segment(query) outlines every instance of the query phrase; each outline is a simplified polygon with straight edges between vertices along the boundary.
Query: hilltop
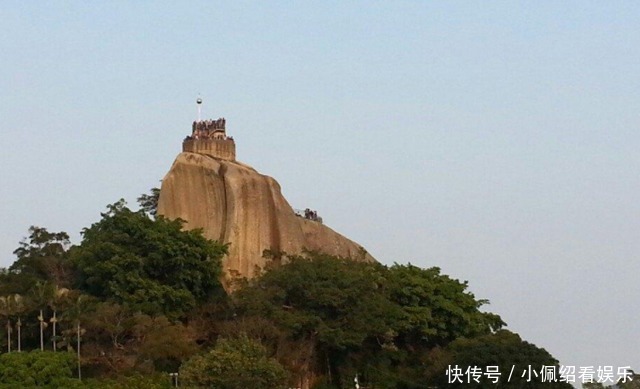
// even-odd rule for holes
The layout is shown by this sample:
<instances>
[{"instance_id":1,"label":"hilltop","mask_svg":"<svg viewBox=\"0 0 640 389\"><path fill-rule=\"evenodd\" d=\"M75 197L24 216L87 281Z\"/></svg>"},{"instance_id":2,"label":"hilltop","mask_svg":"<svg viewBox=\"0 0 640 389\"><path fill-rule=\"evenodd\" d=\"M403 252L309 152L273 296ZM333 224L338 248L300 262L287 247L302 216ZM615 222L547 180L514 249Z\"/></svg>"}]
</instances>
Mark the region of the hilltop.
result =
<instances>
[{"instance_id":1,"label":"hilltop","mask_svg":"<svg viewBox=\"0 0 640 389\"><path fill-rule=\"evenodd\" d=\"M306 250L319 251L332 255L370 262L375 260L361 246L329 228L317 217L297 213L282 195L280 185L271 177L261 174L251 167L235 160L235 140L226 136L225 119L194 122L191 136L187 137L183 144L183 152L178 155L169 171L163 180L158 203L158 213L170 219L183 218L188 229L202 228L204 237L224 243L230 243L229 252L223 261L223 268L227 277L254 277L257 268L264 268L268 260L263 255L265 249L275 253L299 254Z\"/></svg>"}]
</instances>

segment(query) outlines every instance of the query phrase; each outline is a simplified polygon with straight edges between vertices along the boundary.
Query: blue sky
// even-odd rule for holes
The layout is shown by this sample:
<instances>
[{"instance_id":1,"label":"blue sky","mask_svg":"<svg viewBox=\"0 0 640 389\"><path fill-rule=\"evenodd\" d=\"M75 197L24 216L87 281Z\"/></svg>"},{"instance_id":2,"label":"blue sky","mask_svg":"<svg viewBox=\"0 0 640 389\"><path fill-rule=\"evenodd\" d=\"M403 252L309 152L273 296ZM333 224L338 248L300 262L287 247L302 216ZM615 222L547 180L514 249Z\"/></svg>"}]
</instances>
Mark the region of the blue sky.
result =
<instances>
[{"instance_id":1,"label":"blue sky","mask_svg":"<svg viewBox=\"0 0 640 389\"><path fill-rule=\"evenodd\" d=\"M130 202L160 182L179 150L196 112L195 99L201 93L204 117L227 117L228 133L236 138L238 159L277 179L292 207L317 209L329 226L359 242L383 263L410 262L424 267L438 266L454 277L469 281L471 290L520 334L569 365L640 366L640 339L636 332L640 241L639 174L640 150L640 3L629 1L596 1L374 2L7 2L0 9L0 124L3 149L0 158L0 266L13 262L12 252L31 224L70 232L77 243L80 230L98 219L105 206L123 197Z\"/></svg>"}]
</instances>

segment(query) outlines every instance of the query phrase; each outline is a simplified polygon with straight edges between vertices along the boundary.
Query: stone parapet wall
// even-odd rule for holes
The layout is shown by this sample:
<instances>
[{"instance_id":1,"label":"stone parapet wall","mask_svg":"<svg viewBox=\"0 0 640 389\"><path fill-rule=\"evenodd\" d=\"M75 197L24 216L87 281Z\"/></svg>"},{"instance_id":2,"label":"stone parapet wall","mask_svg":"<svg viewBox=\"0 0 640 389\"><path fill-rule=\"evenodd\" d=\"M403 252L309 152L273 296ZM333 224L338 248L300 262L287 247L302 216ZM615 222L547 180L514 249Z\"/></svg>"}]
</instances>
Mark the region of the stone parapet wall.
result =
<instances>
[{"instance_id":1,"label":"stone parapet wall","mask_svg":"<svg viewBox=\"0 0 640 389\"><path fill-rule=\"evenodd\" d=\"M186 139L183 143L183 152L189 152L207 155L223 160L230 161L236 161L235 146L235 142L231 139Z\"/></svg>"}]
</instances>

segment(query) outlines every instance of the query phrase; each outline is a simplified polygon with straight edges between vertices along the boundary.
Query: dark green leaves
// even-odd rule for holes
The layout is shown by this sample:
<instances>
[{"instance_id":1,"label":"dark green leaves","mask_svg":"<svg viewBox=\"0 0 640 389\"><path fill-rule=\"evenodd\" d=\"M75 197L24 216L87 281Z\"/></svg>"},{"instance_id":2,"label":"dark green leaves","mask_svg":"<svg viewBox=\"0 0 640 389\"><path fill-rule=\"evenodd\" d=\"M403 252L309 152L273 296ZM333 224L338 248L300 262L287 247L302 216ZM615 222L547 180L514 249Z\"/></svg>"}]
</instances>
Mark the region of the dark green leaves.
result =
<instances>
[{"instance_id":1,"label":"dark green leaves","mask_svg":"<svg viewBox=\"0 0 640 389\"><path fill-rule=\"evenodd\" d=\"M150 190L150 194L142 194L137 200L142 210L150 216L155 217L157 213L157 209L158 201L160 193L160 188L155 187Z\"/></svg>"},{"instance_id":2,"label":"dark green leaves","mask_svg":"<svg viewBox=\"0 0 640 389\"><path fill-rule=\"evenodd\" d=\"M466 290L468 285L440 274L439 268L423 269L409 265L395 265L389 268L379 264L359 262L312 252L302 256L287 256L284 265L274 267L259 278L252 280L234 295L238 314L242 317L265 318L287 335L287 340L314 351L305 354L295 350L281 351L291 344L281 340L266 340L275 345L279 353L286 355L287 367L294 371L305 363L314 370L324 372L331 383L346 386L358 372L363 381L374 387L418 388L425 386L427 377L424 366L430 351L439 345L445 345L462 336L475 336L489 334L504 324L499 316L482 312L478 309L486 302L478 299Z\"/></svg>"},{"instance_id":3,"label":"dark green leaves","mask_svg":"<svg viewBox=\"0 0 640 389\"><path fill-rule=\"evenodd\" d=\"M206 354L192 358L183 365L180 370L180 377L184 386L198 388L239 389L277 389L286 388L286 381L287 375L283 367L274 359L268 357L266 349L259 343L241 335L238 339L220 339L215 348Z\"/></svg>"},{"instance_id":4,"label":"dark green leaves","mask_svg":"<svg viewBox=\"0 0 640 389\"><path fill-rule=\"evenodd\" d=\"M78 287L97 297L111 299L148 314L164 314L172 318L180 317L220 288L221 259L226 252L226 246L205 239L199 231L182 231L182 222L168 220L161 217L153 221L143 211L133 212L122 201L108 207L108 212L102 215L102 219L84 231L82 244L74 249L72 256L78 271Z\"/></svg>"}]
</instances>

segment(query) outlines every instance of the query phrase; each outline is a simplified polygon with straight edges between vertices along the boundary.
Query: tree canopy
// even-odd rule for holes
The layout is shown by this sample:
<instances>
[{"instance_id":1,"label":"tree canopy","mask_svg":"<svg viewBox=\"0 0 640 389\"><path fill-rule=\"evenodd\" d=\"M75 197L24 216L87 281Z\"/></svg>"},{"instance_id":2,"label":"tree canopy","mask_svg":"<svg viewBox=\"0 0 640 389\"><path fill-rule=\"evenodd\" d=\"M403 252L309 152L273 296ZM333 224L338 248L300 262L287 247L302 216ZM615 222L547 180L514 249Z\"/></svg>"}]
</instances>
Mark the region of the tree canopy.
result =
<instances>
[{"instance_id":1,"label":"tree canopy","mask_svg":"<svg viewBox=\"0 0 640 389\"><path fill-rule=\"evenodd\" d=\"M269 357L267 351L263 345L243 335L234 339L221 338L212 350L205 354L193 357L184 364L180 370L180 376L184 385L191 388L236 389L283 389L287 387L287 374L284 368L274 359Z\"/></svg>"},{"instance_id":2,"label":"tree canopy","mask_svg":"<svg viewBox=\"0 0 640 389\"><path fill-rule=\"evenodd\" d=\"M160 193L160 188L155 187L150 190L150 194L142 194L137 200L140 206L142 211L153 217L157 217L157 210L159 197Z\"/></svg>"},{"instance_id":3,"label":"tree canopy","mask_svg":"<svg viewBox=\"0 0 640 389\"><path fill-rule=\"evenodd\" d=\"M169 220L162 217L152 220L142 211L135 212L126 207L124 201L108 206L108 211L102 214L102 219L83 231L83 240L72 252L72 260L77 270L76 287L99 298L106 298L149 314L162 313L174 319L181 316L222 289L219 280L221 276L221 258L226 252L226 246L205 239L199 230L183 231L181 220Z\"/></svg>"},{"instance_id":4,"label":"tree canopy","mask_svg":"<svg viewBox=\"0 0 640 389\"><path fill-rule=\"evenodd\" d=\"M395 265L389 268L379 264L359 262L344 258L338 258L315 252L310 252L303 256L288 255L284 265L275 267L260 277L250 281L233 296L238 316L253 319L245 323L259 323L259 334L264 335L265 324L257 318L267 319L274 328L270 334L279 340L269 340L283 357L290 369L304 376L309 368L325 372L331 384L343 385L360 372L369 385L384 387L421 387L426 382L421 360L433 347L446 344L462 336L477 336L489 334L505 325L499 316L479 310L487 301L475 299L467 290L467 284L442 275L438 268L422 269L412 266ZM285 333L288 341L283 341L280 333ZM241 331L252 331L245 326Z\"/></svg>"},{"instance_id":5,"label":"tree canopy","mask_svg":"<svg viewBox=\"0 0 640 389\"><path fill-rule=\"evenodd\" d=\"M519 335L503 329L497 332L472 338L459 338L453 341L444 348L441 353L434 353L440 359L440 363L432 363L433 369L434 381L441 386L479 388L496 386L486 373L488 366L493 366L494 370L500 373L500 386L507 388L536 388L542 385L552 388L572 388L567 382L560 382L559 367L558 361L554 358L547 351L521 339ZM551 370L557 382L543 382L543 367ZM451 371L447 374L446 369L457 367L464 378L460 380L454 380ZM466 369L477 368L477 372L483 372L478 378L477 383ZM514 371L510 380L508 376Z\"/></svg>"},{"instance_id":6,"label":"tree canopy","mask_svg":"<svg viewBox=\"0 0 640 389\"><path fill-rule=\"evenodd\" d=\"M4 320L0 348L7 351L0 363L0 388L25 378L27 386L114 388L153 388L170 387L169 373L179 372L182 383L193 387L236 388L352 388L356 375L363 388L410 389L451 386L446 372L452 366L498 366L500 370L558 365L548 352L503 329L505 324L499 315L484 311L488 301L476 298L468 289L468 284L442 274L438 267L423 269L409 264L388 266L313 252L296 255L269 252L267 258L273 260L255 279L239 281L229 293L221 287L222 261L228 246L204 238L201 230L185 230L183 222L156 216L157 190L140 198L142 209L133 212L122 200L109 206L98 221L82 231L82 242L72 247L66 232L51 232L41 227L31 227L27 237L19 243L14 264L0 271L0 319ZM512 381L511 387L527 387L541 382ZM31 371L44 365L56 367L57 374L45 367L39 375ZM40 348L57 352L21 352ZM477 383L477 387L494 386L485 380ZM76 380L76 371L86 380Z\"/></svg>"},{"instance_id":7,"label":"tree canopy","mask_svg":"<svg viewBox=\"0 0 640 389\"><path fill-rule=\"evenodd\" d=\"M5 294L12 293L27 294L31 287L39 282L50 282L62 286L68 286L72 279L72 272L68 259L68 250L70 246L69 235L65 232L49 232L46 228L31 226L29 230L29 236L21 241L18 248L13 252L17 259L9 268L0 273L0 293Z\"/></svg>"},{"instance_id":8,"label":"tree canopy","mask_svg":"<svg viewBox=\"0 0 640 389\"><path fill-rule=\"evenodd\" d=\"M58 387L68 379L73 378L75 363L75 356L70 353L59 353L36 351L21 353L6 353L0 355L0 385L19 387L23 388L34 387Z\"/></svg>"}]
</instances>

